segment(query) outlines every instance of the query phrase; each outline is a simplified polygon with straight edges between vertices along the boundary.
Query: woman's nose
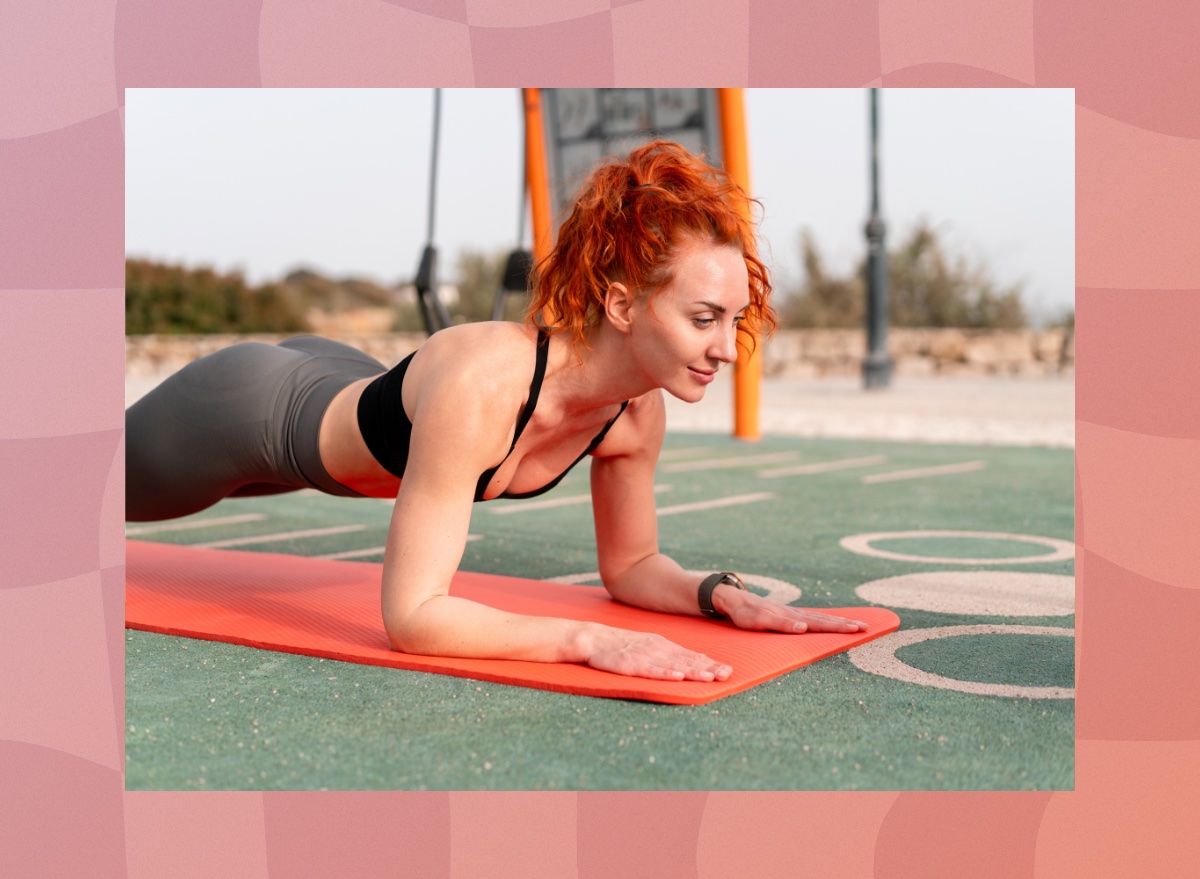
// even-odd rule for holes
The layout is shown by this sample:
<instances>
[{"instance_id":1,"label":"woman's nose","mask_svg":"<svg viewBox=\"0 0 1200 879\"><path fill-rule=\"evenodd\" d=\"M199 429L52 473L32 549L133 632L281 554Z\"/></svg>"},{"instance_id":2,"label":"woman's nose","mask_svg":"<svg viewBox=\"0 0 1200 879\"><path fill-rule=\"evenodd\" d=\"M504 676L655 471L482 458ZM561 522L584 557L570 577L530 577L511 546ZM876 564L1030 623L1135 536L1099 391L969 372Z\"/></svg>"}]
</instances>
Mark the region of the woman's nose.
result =
<instances>
[{"instance_id":1,"label":"woman's nose","mask_svg":"<svg viewBox=\"0 0 1200 879\"><path fill-rule=\"evenodd\" d=\"M736 326L730 326L722 331L718 339L714 343L710 350L710 356L721 362L730 363L737 361L737 351L736 347L737 331Z\"/></svg>"}]
</instances>

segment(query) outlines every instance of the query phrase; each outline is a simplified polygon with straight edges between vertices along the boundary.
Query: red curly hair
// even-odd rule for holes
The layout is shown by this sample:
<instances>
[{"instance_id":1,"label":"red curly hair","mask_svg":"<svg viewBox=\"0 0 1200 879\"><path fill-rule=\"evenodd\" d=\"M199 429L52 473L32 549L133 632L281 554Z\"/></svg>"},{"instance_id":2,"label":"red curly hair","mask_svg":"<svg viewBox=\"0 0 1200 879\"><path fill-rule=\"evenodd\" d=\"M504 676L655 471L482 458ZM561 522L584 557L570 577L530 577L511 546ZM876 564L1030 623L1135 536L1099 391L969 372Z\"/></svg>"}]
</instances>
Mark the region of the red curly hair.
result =
<instances>
[{"instance_id":1,"label":"red curly hair","mask_svg":"<svg viewBox=\"0 0 1200 879\"><path fill-rule=\"evenodd\" d=\"M549 332L569 331L575 343L586 345L585 331L600 320L609 284L620 281L637 290L658 291L670 281L674 257L685 243L695 240L740 249L749 274L749 305L738 329L756 336L772 333L778 321L768 302L772 288L768 271L758 257L753 225L747 218L752 199L727 175L672 141L656 141L633 150L627 158L599 166L588 179L559 231L555 248L531 275L532 292L525 320L532 325L547 326Z\"/></svg>"}]
</instances>

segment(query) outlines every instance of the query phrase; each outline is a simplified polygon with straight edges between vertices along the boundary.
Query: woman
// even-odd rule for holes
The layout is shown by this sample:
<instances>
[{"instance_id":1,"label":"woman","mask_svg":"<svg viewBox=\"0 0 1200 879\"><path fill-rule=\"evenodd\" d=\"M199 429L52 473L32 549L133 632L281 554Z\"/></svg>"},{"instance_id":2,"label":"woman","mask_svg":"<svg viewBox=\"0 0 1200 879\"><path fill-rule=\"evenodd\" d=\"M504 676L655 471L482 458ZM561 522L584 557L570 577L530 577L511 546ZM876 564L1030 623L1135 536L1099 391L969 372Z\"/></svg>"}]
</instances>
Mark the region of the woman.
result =
<instances>
[{"instance_id":1,"label":"woman","mask_svg":"<svg viewBox=\"0 0 1200 879\"><path fill-rule=\"evenodd\" d=\"M739 329L772 330L769 276L756 254L753 229L738 212L747 196L719 172L676 145L658 141L594 172L560 230L556 248L535 274L528 324L475 323L439 331L390 373L375 360L338 343L306 336L275 345L236 345L189 365L130 408L127 414L127 519L144 520L191 514L225 497L275 493L311 486L339 496L396 497L383 564L382 607L386 631L395 649L418 654L586 663L615 673L672 680L724 680L731 667L657 636L585 622L510 614L447 594L465 547L473 501L539 495L589 453L599 569L604 586L618 601L660 612L725 617L741 628L782 632L857 632L859 622L781 605L748 592L735 576L721 571L699 582L658 551L653 475L665 428L663 390L685 401L698 402L722 365L734 363Z\"/></svg>"}]
</instances>

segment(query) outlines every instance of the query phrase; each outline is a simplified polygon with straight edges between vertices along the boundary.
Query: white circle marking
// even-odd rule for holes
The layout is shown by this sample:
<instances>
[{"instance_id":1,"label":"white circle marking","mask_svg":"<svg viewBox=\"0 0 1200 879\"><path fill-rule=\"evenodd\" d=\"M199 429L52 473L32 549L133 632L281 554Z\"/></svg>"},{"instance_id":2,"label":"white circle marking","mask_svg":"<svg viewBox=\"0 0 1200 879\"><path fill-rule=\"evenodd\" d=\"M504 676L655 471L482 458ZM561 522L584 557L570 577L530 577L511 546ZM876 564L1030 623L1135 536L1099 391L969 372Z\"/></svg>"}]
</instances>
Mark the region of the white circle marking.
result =
<instances>
[{"instance_id":1,"label":"white circle marking","mask_svg":"<svg viewBox=\"0 0 1200 879\"><path fill-rule=\"evenodd\" d=\"M860 555L903 561L946 564L1017 564L1058 561L1075 558L1075 545L1069 541L1041 536L986 532L929 530L925 531L887 532L853 535L842 538L839 542L842 548ZM963 558L920 556L893 552L876 548L871 545L874 541L910 538L966 538L1007 540L1040 544L1050 547L1052 551L1041 555L1001 558Z\"/></svg>"},{"instance_id":2,"label":"white circle marking","mask_svg":"<svg viewBox=\"0 0 1200 879\"><path fill-rule=\"evenodd\" d=\"M1051 627L1011 625L968 625L922 629L911 629L894 632L850 650L848 654L851 663L862 671L910 683L980 695L1037 699L1066 699L1075 697L1075 688L1026 686L963 681L923 671L905 663L894 654L900 648L928 640L969 635L990 634L1017 634L1074 637L1074 629Z\"/></svg>"},{"instance_id":3,"label":"white circle marking","mask_svg":"<svg viewBox=\"0 0 1200 879\"><path fill-rule=\"evenodd\" d=\"M943 613L1000 616L1064 616L1074 613L1075 580L1073 576L1009 571L940 571L907 574L870 581L857 587L855 592L862 600L889 607L922 610Z\"/></svg>"}]
</instances>

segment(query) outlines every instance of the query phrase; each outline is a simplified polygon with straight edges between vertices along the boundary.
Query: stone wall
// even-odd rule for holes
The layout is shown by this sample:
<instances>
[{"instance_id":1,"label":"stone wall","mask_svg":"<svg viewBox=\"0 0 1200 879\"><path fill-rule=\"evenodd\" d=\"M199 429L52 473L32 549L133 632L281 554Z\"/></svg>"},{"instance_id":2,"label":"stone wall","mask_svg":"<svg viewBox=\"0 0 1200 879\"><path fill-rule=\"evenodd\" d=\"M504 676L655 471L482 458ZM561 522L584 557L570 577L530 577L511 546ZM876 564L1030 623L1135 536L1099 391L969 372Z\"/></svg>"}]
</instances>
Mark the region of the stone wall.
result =
<instances>
[{"instance_id":1,"label":"stone wall","mask_svg":"<svg viewBox=\"0 0 1200 879\"><path fill-rule=\"evenodd\" d=\"M1074 333L1069 330L979 330L891 328L888 333L888 348L895 361L896 376L977 375L1053 376L1074 374ZM787 330L779 332L764 344L764 374L802 378L859 375L866 348L864 334L858 330ZM287 335L126 336L126 377L148 378L172 373L191 361L226 346L242 341L279 342ZM417 348L425 336L419 333L362 332L328 335L363 351L390 367Z\"/></svg>"},{"instance_id":2,"label":"stone wall","mask_svg":"<svg viewBox=\"0 0 1200 879\"><path fill-rule=\"evenodd\" d=\"M895 374L899 376L1011 375L1036 377L1074 374L1074 343L1072 330L983 330L892 328L888 332L888 349L895 363ZM788 330L777 333L764 347L764 374L809 378L861 374L861 364L866 352L865 334L858 330Z\"/></svg>"},{"instance_id":3,"label":"stone wall","mask_svg":"<svg viewBox=\"0 0 1200 879\"><path fill-rule=\"evenodd\" d=\"M149 378L173 373L192 361L222 348L241 342L261 342L273 344L297 334L211 334L207 335L147 335L126 337L126 378ZM377 333L357 333L329 334L325 337L345 343L362 351L391 367L417 348L426 336L422 333Z\"/></svg>"}]
</instances>

